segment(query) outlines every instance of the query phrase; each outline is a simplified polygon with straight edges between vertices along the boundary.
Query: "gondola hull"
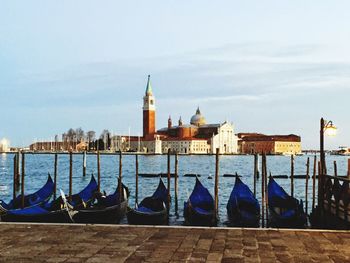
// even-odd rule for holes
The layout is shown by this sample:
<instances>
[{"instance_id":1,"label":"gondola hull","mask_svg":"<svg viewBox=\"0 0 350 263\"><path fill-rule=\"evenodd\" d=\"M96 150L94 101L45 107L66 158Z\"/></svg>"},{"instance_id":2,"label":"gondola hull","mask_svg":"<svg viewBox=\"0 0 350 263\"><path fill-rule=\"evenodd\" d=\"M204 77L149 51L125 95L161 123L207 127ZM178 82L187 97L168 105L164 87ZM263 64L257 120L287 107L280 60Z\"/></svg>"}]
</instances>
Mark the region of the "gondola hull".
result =
<instances>
[{"instance_id":1,"label":"gondola hull","mask_svg":"<svg viewBox=\"0 0 350 263\"><path fill-rule=\"evenodd\" d=\"M129 208L127 214L128 223L130 224L137 225L167 225L168 221L167 210L165 209L161 211L149 213L142 212L134 209Z\"/></svg>"},{"instance_id":2,"label":"gondola hull","mask_svg":"<svg viewBox=\"0 0 350 263\"><path fill-rule=\"evenodd\" d=\"M229 222L228 225L238 227L259 227L260 217L260 206L258 201L252 192L246 184L245 185L237 175L236 180L226 207L227 209L227 213Z\"/></svg>"},{"instance_id":3,"label":"gondola hull","mask_svg":"<svg viewBox=\"0 0 350 263\"><path fill-rule=\"evenodd\" d=\"M6 214L1 216L1 220L5 222L26 222L47 223L73 223L74 221L73 222L71 211L70 211L66 209L62 209L64 210L53 211L46 214L23 215L11 214Z\"/></svg>"},{"instance_id":4,"label":"gondola hull","mask_svg":"<svg viewBox=\"0 0 350 263\"><path fill-rule=\"evenodd\" d=\"M200 226L216 226L217 222L214 210L210 210L205 212L206 213L202 213L196 210L192 207L186 203L185 202L184 215L185 221L185 225Z\"/></svg>"},{"instance_id":5,"label":"gondola hull","mask_svg":"<svg viewBox=\"0 0 350 263\"><path fill-rule=\"evenodd\" d=\"M269 227L280 228L295 228L300 229L305 228L306 222L307 221L306 214L302 213L300 213L297 211L290 211L291 213L295 213L294 215L286 216L282 216L278 213L276 213L273 209L269 208Z\"/></svg>"},{"instance_id":6,"label":"gondola hull","mask_svg":"<svg viewBox=\"0 0 350 263\"><path fill-rule=\"evenodd\" d=\"M43 204L49 201L49 200L53 194L54 188L54 183L50 175L49 174L47 181L43 187L37 191L31 194L27 195L24 196L24 207L30 207L38 205ZM22 207L22 195L18 195L15 199L11 200L8 204L6 203L2 200L0 200L0 215L6 214L7 210L18 209Z\"/></svg>"},{"instance_id":7,"label":"gondola hull","mask_svg":"<svg viewBox=\"0 0 350 263\"><path fill-rule=\"evenodd\" d=\"M125 216L125 215L127 211L128 201L126 198L126 200L119 204L101 209L97 208L87 209L82 209L77 211L73 218L74 222L79 223L102 224L110 224L119 223L121 219Z\"/></svg>"},{"instance_id":8,"label":"gondola hull","mask_svg":"<svg viewBox=\"0 0 350 263\"><path fill-rule=\"evenodd\" d=\"M234 227L252 227L254 228L259 227L260 223L260 215L258 214L254 214L248 213L241 211L237 210L233 210L229 212L228 213L228 218L229 222L228 225Z\"/></svg>"},{"instance_id":9,"label":"gondola hull","mask_svg":"<svg viewBox=\"0 0 350 263\"><path fill-rule=\"evenodd\" d=\"M307 221L307 216L304 211L303 206L303 202L287 194L281 186L270 176L268 187L268 193L269 215L269 220L268 224L270 227L283 228L305 228Z\"/></svg>"},{"instance_id":10,"label":"gondola hull","mask_svg":"<svg viewBox=\"0 0 350 263\"><path fill-rule=\"evenodd\" d=\"M198 178L196 178L195 186L187 202L184 202L184 213L185 225L204 226L216 226L217 220L216 214L214 208L215 207L213 198L209 192L207 188L202 185Z\"/></svg>"}]
</instances>

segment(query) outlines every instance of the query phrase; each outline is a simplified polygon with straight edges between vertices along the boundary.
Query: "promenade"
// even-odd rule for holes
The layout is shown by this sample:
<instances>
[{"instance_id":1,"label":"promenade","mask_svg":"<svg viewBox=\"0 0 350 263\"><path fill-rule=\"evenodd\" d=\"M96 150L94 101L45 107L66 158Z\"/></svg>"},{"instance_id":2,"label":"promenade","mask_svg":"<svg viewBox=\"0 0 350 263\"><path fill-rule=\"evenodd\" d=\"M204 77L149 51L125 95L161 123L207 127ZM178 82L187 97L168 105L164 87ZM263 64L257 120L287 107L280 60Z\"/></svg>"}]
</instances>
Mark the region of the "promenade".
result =
<instances>
[{"instance_id":1,"label":"promenade","mask_svg":"<svg viewBox=\"0 0 350 263\"><path fill-rule=\"evenodd\" d=\"M215 228L171 227L146 227L115 225L111 226L105 225L100 226L92 225L60 225L38 224L10 224L0 223L1 234L0 243L0 262L221 262L338 262L350 262L350 231L282 230Z\"/></svg>"}]
</instances>

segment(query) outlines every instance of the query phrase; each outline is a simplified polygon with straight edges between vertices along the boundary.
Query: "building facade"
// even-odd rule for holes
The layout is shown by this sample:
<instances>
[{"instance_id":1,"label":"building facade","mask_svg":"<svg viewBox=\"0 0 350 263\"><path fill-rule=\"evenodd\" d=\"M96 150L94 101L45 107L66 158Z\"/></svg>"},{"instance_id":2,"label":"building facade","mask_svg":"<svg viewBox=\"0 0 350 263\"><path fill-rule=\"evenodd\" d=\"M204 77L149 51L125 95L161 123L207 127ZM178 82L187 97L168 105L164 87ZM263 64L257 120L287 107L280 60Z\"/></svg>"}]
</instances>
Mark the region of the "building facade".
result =
<instances>
[{"instance_id":1,"label":"building facade","mask_svg":"<svg viewBox=\"0 0 350 263\"><path fill-rule=\"evenodd\" d=\"M29 148L30 151L44 151L48 152L53 151L70 151L79 152L86 151L88 147L87 143L83 141L82 142L64 141L47 141L43 142L36 142L30 145Z\"/></svg>"},{"instance_id":2,"label":"building facade","mask_svg":"<svg viewBox=\"0 0 350 263\"><path fill-rule=\"evenodd\" d=\"M302 150L301 145L301 137L293 134L287 135L268 135L253 133L241 133L237 135L239 139L238 144L239 148L239 152L243 154L273 154L290 155L301 154Z\"/></svg>"}]
</instances>

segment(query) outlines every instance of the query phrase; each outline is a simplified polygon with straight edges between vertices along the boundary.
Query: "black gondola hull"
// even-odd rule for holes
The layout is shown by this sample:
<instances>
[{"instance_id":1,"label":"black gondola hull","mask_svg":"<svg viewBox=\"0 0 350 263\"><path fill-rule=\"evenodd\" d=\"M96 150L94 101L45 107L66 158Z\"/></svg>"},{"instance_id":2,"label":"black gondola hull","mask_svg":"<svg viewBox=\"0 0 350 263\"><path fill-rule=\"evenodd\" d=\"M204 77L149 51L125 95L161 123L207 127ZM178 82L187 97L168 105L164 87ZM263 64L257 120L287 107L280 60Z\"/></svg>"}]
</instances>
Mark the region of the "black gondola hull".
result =
<instances>
[{"instance_id":1,"label":"black gondola hull","mask_svg":"<svg viewBox=\"0 0 350 263\"><path fill-rule=\"evenodd\" d=\"M239 211L235 210L237 211L228 212L228 218L229 222L228 225L234 227L250 227L255 228L260 226L260 215L258 214L251 214L248 219L248 217L244 216Z\"/></svg>"},{"instance_id":2,"label":"black gondola hull","mask_svg":"<svg viewBox=\"0 0 350 263\"><path fill-rule=\"evenodd\" d=\"M215 217L215 213L212 209L212 213L208 214L205 214L199 213L190 206L186 206L184 211L185 225L198 226L216 226L217 224L216 215Z\"/></svg>"},{"instance_id":3,"label":"black gondola hull","mask_svg":"<svg viewBox=\"0 0 350 263\"><path fill-rule=\"evenodd\" d=\"M298 213L294 216L286 218L282 217L271 209L269 209L269 227L280 228L294 228L301 229L305 228L307 219L306 214L302 213Z\"/></svg>"},{"instance_id":4,"label":"black gondola hull","mask_svg":"<svg viewBox=\"0 0 350 263\"><path fill-rule=\"evenodd\" d=\"M127 211L128 200L126 200L121 203L120 204L104 208L104 209L93 208L91 209L82 209L77 211L73 218L74 222L78 223L101 224L112 224L119 223L120 221L125 215Z\"/></svg>"},{"instance_id":5,"label":"black gondola hull","mask_svg":"<svg viewBox=\"0 0 350 263\"><path fill-rule=\"evenodd\" d=\"M72 218L71 212L65 209L63 210L53 211L46 214L23 215L7 214L1 216L1 220L4 222L25 222L46 223L72 223L74 222Z\"/></svg>"},{"instance_id":6,"label":"black gondola hull","mask_svg":"<svg viewBox=\"0 0 350 263\"><path fill-rule=\"evenodd\" d=\"M167 225L168 223L168 219L167 210L165 209L161 211L152 213L145 213L129 208L127 214L128 223L130 224L137 225Z\"/></svg>"}]
</instances>

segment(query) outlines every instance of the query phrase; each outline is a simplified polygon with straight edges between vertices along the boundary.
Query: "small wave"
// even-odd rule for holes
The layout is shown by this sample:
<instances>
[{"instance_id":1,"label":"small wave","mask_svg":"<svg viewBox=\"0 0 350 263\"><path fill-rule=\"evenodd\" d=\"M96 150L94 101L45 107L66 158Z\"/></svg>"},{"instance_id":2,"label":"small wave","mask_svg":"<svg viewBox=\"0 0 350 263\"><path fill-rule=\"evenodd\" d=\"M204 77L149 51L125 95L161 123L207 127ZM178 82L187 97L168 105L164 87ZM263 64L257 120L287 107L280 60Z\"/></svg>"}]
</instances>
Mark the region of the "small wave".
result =
<instances>
[{"instance_id":1,"label":"small wave","mask_svg":"<svg viewBox=\"0 0 350 263\"><path fill-rule=\"evenodd\" d=\"M4 185L0 185L0 190L1 192L6 191L8 190L8 186Z\"/></svg>"}]
</instances>

